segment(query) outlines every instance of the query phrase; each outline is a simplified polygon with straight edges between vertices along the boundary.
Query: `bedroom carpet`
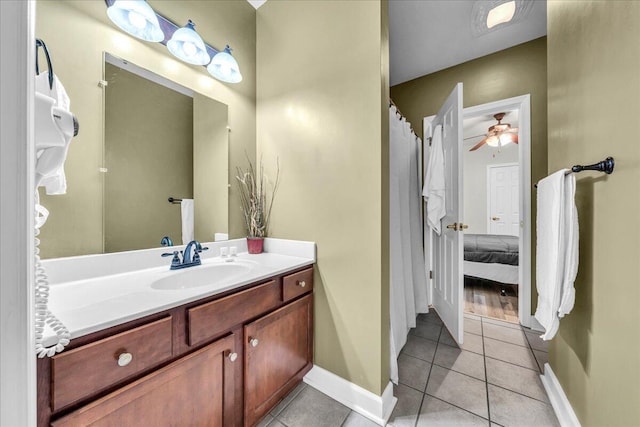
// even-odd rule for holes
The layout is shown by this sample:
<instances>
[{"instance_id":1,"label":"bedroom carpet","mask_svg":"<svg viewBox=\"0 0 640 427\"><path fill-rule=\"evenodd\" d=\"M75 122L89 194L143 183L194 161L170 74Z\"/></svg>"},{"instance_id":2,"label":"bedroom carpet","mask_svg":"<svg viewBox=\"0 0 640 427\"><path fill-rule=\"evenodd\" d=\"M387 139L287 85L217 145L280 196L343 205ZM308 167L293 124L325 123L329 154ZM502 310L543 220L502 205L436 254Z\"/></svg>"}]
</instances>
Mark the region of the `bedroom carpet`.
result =
<instances>
[{"instance_id":1,"label":"bedroom carpet","mask_svg":"<svg viewBox=\"0 0 640 427\"><path fill-rule=\"evenodd\" d=\"M517 325L496 320L469 315L465 315L465 342L461 348L456 345L433 309L429 314L420 314L417 319L417 327L411 330L407 342L398 359L399 369L399 385L394 387L394 395L399 399L387 425L397 427L454 427L471 426L494 427L555 427L559 425L539 378L543 365L547 360L547 346L535 332ZM303 383L288 396L260 423L258 427L376 427L376 424L313 388Z\"/></svg>"}]
</instances>

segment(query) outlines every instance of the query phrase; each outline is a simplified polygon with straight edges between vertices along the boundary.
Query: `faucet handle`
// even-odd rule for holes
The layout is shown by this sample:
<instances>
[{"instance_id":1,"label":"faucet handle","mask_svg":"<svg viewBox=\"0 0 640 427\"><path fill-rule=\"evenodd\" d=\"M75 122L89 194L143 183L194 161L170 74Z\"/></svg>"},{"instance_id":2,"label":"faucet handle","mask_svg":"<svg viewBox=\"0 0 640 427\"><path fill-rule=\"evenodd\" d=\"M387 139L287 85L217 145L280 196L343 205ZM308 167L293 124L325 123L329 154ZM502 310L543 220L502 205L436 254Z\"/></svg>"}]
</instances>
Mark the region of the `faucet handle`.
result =
<instances>
[{"instance_id":1,"label":"faucet handle","mask_svg":"<svg viewBox=\"0 0 640 427\"><path fill-rule=\"evenodd\" d=\"M172 246L174 245L173 242L169 236L164 236L161 241L161 245L166 247L167 246Z\"/></svg>"},{"instance_id":2,"label":"faucet handle","mask_svg":"<svg viewBox=\"0 0 640 427\"><path fill-rule=\"evenodd\" d=\"M209 250L209 247L201 247L196 251L199 252L205 251Z\"/></svg>"},{"instance_id":3,"label":"faucet handle","mask_svg":"<svg viewBox=\"0 0 640 427\"><path fill-rule=\"evenodd\" d=\"M173 252L174 253L164 253L160 256L164 257L173 256L171 263L171 265L172 267L179 266L181 263L178 250Z\"/></svg>"}]
</instances>

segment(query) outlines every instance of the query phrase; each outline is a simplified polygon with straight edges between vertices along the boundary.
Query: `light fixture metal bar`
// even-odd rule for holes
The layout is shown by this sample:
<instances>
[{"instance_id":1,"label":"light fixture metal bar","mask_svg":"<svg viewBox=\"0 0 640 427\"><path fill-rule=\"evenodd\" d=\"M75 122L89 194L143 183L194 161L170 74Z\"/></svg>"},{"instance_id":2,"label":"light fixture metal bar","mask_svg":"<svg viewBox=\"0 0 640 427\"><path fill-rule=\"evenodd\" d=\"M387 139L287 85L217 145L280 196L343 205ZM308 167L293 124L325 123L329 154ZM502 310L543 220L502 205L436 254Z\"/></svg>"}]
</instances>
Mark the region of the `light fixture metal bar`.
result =
<instances>
[{"instance_id":1,"label":"light fixture metal bar","mask_svg":"<svg viewBox=\"0 0 640 427\"><path fill-rule=\"evenodd\" d=\"M177 25L173 22L162 15L157 13L154 8L154 12L158 19L161 28L164 34L165 38L160 43L166 46L168 41L170 40L174 32L182 27ZM210 57L212 58L220 51L210 46L207 42L205 42L206 49ZM107 7L111 7L116 0L104 0ZM202 66L207 67L208 63Z\"/></svg>"}]
</instances>

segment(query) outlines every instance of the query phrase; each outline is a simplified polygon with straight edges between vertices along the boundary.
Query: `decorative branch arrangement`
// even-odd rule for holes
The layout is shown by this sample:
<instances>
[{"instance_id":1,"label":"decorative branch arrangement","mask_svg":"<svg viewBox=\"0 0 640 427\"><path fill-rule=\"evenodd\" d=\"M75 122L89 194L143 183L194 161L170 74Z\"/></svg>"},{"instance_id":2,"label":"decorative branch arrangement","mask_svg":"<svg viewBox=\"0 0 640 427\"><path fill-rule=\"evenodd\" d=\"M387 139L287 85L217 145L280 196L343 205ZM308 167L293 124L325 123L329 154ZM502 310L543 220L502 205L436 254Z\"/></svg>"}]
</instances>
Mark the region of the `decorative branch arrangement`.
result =
<instances>
[{"instance_id":1,"label":"decorative branch arrangement","mask_svg":"<svg viewBox=\"0 0 640 427\"><path fill-rule=\"evenodd\" d=\"M263 238L267 236L269 228L269 224L273 203L279 184L279 178L280 172L279 161L277 161L277 169L275 182L271 186L269 180L265 173L262 157L261 158L257 170L251 161L247 158L249 164L248 169L245 170L240 167L236 167L237 173L236 177L240 192L241 206L245 220L245 224L249 238Z\"/></svg>"}]
</instances>

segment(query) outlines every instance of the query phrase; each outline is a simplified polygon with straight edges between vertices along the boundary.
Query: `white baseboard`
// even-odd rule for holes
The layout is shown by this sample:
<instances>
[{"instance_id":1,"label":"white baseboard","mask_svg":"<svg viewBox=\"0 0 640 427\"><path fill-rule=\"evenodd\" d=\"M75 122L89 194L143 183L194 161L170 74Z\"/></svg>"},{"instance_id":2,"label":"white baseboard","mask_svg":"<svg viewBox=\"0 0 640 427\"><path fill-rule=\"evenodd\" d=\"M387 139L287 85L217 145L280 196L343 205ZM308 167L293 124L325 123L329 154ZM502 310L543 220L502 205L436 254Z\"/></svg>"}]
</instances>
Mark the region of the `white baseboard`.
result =
<instances>
[{"instance_id":1,"label":"white baseboard","mask_svg":"<svg viewBox=\"0 0 640 427\"><path fill-rule=\"evenodd\" d=\"M554 409L556 415L562 427L582 427L560 383L547 362L544 366L544 375L540 376L549 399Z\"/></svg>"},{"instance_id":2,"label":"white baseboard","mask_svg":"<svg viewBox=\"0 0 640 427\"><path fill-rule=\"evenodd\" d=\"M393 396L393 387L391 382L389 382L381 397L324 369L314 365L312 369L305 375L304 382L365 417L382 426L386 424L397 401L397 398Z\"/></svg>"}]
</instances>

